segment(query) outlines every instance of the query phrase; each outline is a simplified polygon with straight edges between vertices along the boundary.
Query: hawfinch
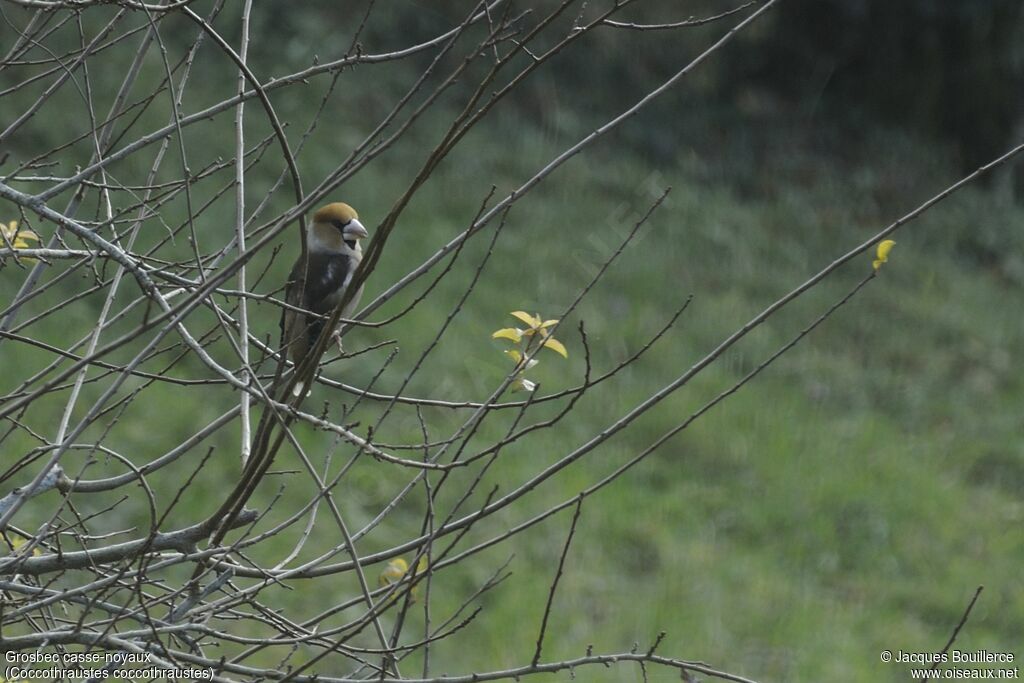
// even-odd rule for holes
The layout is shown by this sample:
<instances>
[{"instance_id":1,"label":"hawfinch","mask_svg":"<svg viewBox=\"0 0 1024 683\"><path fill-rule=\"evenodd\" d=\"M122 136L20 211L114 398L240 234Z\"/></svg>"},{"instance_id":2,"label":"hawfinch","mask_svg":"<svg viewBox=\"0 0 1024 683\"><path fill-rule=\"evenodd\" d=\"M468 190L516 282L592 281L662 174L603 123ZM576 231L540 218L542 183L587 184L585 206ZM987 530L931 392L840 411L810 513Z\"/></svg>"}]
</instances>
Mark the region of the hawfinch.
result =
<instances>
[{"instance_id":1,"label":"hawfinch","mask_svg":"<svg viewBox=\"0 0 1024 683\"><path fill-rule=\"evenodd\" d=\"M326 319L340 302L363 255L359 240L368 236L354 209L347 204L336 201L317 210L307 229L307 251L305 260L301 254L289 274L286 295L286 303L325 317L320 319L286 307L281 323L284 342L293 361L299 365L315 344L326 323ZM354 293L341 313L341 318L349 318L358 304L362 291L362 286Z\"/></svg>"}]
</instances>

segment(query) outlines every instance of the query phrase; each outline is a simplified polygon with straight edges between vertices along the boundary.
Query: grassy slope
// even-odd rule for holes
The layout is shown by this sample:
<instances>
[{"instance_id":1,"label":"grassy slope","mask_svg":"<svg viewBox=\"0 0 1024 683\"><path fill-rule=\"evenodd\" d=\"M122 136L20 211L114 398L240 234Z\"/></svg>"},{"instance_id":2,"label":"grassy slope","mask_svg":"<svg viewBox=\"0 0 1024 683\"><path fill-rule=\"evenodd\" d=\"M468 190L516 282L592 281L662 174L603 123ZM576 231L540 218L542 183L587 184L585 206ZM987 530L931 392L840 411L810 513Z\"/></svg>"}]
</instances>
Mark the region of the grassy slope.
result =
<instances>
[{"instance_id":1,"label":"grassy slope","mask_svg":"<svg viewBox=\"0 0 1024 683\"><path fill-rule=\"evenodd\" d=\"M981 269L962 254L977 236L1020 221L1020 213L1002 206L994 193L971 189L897 235L899 245L880 279L767 373L590 502L561 591L549 654L578 655L588 643L611 649L650 641L660 628L669 631L663 651L716 663L763 680L906 680L902 666L878 664L881 649L924 650L943 643L976 585L985 584L987 592L961 642L963 647L1010 651L1024 633L1020 567L1022 508L1016 495L1024 475L1024 442L1011 407L1022 399L1011 353L1022 341L1021 290L1001 262ZM843 168L826 155L768 164L754 173L765 186L756 196L740 197L724 183L705 184L685 169L663 169L663 181L678 188L644 240L616 269L582 313L598 346L616 350L620 335L633 348L688 291L696 295L678 330L620 382L618 394L592 406L577 422L602 425L691 363L735 326L955 176L911 144L877 162L855 161ZM520 299L554 303L566 300L545 285L544 272L567 270L566 261L609 207L641 197L601 197L611 178L640 178L650 170L643 164L598 153L599 163L578 164L555 181L559 191L536 197L515 218L524 235L519 252L537 276L516 287ZM734 380L838 298L870 267L866 256L769 324L633 431L593 458L595 474L620 462ZM517 549L516 575L489 604L491 627L477 629L479 652L451 651L476 667L514 663L531 649L537 615L521 606L541 603L568 522L564 516ZM499 310L520 305L503 287L478 292L479 328ZM885 175L895 167L924 169L895 197ZM580 442L585 427L577 423L550 437L551 445ZM567 477L560 497L566 497L591 476ZM588 680L624 680L622 672L588 674ZM586 208L573 199L582 196L603 198ZM552 248L530 250L541 239ZM800 183L809 166L814 180Z\"/></svg>"}]
</instances>

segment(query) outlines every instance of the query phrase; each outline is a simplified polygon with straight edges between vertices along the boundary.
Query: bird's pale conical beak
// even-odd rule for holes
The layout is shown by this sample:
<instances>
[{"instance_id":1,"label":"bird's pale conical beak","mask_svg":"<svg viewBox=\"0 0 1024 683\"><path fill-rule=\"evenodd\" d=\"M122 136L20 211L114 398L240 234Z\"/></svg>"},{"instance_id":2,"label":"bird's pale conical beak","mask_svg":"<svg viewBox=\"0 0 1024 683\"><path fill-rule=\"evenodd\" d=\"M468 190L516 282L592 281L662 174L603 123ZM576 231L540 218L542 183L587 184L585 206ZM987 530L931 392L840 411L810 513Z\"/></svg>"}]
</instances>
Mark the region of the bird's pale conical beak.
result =
<instances>
[{"instance_id":1,"label":"bird's pale conical beak","mask_svg":"<svg viewBox=\"0 0 1024 683\"><path fill-rule=\"evenodd\" d=\"M364 226L357 220L353 219L344 227L343 232L345 239L360 239L368 237L368 233Z\"/></svg>"}]
</instances>

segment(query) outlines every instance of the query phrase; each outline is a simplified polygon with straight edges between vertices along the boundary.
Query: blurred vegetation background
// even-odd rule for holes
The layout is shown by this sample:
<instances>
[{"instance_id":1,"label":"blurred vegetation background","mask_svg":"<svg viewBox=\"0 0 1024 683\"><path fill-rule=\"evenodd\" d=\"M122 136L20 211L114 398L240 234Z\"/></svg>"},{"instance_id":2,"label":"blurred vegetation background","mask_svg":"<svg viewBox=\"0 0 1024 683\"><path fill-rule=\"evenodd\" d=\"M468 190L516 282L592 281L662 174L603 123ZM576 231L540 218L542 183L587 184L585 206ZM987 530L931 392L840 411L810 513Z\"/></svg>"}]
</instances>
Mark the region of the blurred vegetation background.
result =
<instances>
[{"instance_id":1,"label":"blurred vegetation background","mask_svg":"<svg viewBox=\"0 0 1024 683\"><path fill-rule=\"evenodd\" d=\"M957 194L899 232L890 262L864 292L772 368L587 503L552 616L545 658L647 646L664 629L662 653L701 661L760 680L907 680L904 666L878 662L881 649L925 651L942 647L978 584L986 588L957 646L1024 654L1024 425L1020 351L1024 346L1024 185L1020 161ZM536 373L545 391L574 386L582 370L581 346L570 329L585 320L598 368L609 367L638 349L691 293L695 298L673 332L612 383L583 400L573 418L502 457L493 475L510 488L595 433L685 369L752 316L841 254L1024 137L1024 19L1020 2L787 0L635 119L564 167L513 209L485 277L406 394L436 398L481 400L509 368L489 332L512 323L506 312L520 308L556 316L665 187L673 190L649 225L559 334L570 349L569 363L546 357ZM727 30L729 19L679 32L602 29L537 73L458 147L414 200L366 289L368 301L467 225L492 184L506 194L560 151L658 85ZM563 514L438 578L432 600L454 607L511 554L512 577L482 598L485 611L459 640L436 645L435 669L453 673L506 667L528 660L569 519ZM871 268L865 256L783 311L703 374L589 459L531 494L530 510L541 510L599 479L742 376L839 298ZM366 2L256 2L249 64L264 81L336 56L348 46ZM431 57L345 70L298 159L308 186L330 171L394 104ZM123 414L109 445L141 464L162 453L236 402L231 392L215 387L190 389L156 386ZM337 192L373 228L407 184L465 95L457 86L404 139ZM454 275L409 315L383 330L359 329L345 338L347 348L395 338L401 354L376 383L381 392L397 388L466 284L486 245L477 239ZM368 53L397 49L447 30L467 4L394 1L376 7L360 41ZM68 88L13 139L2 172L87 127L79 93ZM224 432L204 443L216 450L188 507L174 511L169 523L192 523L238 473L237 434ZM354 469L343 483L342 507L361 527L394 492L390 468L372 461ZM209 43L201 48L182 108L188 113L221 100L236 87L236 71ZM331 80L322 75L305 87L279 89L271 98L296 145ZM70 329L84 336L103 300L97 293L20 331L42 341L67 344ZM229 111L186 133L191 168L234 154ZM641 3L623 19L655 23L709 15L729 8L715 2ZM28 345L1 341L2 387L7 392L51 357ZM361 552L380 550L419 528L422 498L396 511ZM200 242L222 245L233 229L230 192L202 215ZM98 55L90 75L97 90L116 88L132 48L126 44ZM388 351L384 349L327 372L358 386L369 384ZM247 178L252 205L268 192L283 167L272 149ZM24 307L19 323L45 310L85 282L74 276ZM191 42L194 26L171 17L161 26L172 55ZM325 597L294 581L289 598L297 612L316 613ZM297 251L291 242L272 263L260 291L273 291ZM8 262L0 273L0 301L10 301L26 271ZM167 108L143 111L125 141L166 123ZM33 407L32 421L55 425L67 394ZM587 681L642 680L639 668L581 672ZM142 177L152 157L143 154L113 171L123 183ZM450 410L426 409L430 430L443 435L458 423ZM277 309L256 306L253 326L276 339ZM3 98L3 118L23 110L39 93L25 90ZM214 24L236 43L239 6L229 5ZM28 529L48 516L47 498L38 498L17 521ZM298 428L313 453L336 448L330 436ZM6 440L7 460L36 445L20 431ZM164 207L159 221L174 227L184 221L184 200ZM256 142L270 130L250 103L248 139ZM413 419L396 425L388 438L416 440L419 426ZM164 66L156 53L144 66L144 83L162 79ZM68 152L67 173L89 153L87 140ZM139 242L154 245L167 231L153 220ZM320 388L307 405L349 402ZM121 505L124 521L144 515L143 501ZM160 475L178 486L195 461ZM289 207L288 185L272 197L272 209ZM110 9L95 9L82 16L95 29ZM510 527L525 517L523 509L499 514ZM103 461L89 470L92 478L119 468ZM399 312L410 299L403 296L376 315ZM196 198L213 197L215 187L198 184ZM5 6L10 22L24 22L20 9ZM3 221L16 218L14 206L0 203ZM15 35L8 23L0 31L5 46ZM338 581L339 596L352 595L349 581ZM93 195L81 215L100 210Z\"/></svg>"}]
</instances>

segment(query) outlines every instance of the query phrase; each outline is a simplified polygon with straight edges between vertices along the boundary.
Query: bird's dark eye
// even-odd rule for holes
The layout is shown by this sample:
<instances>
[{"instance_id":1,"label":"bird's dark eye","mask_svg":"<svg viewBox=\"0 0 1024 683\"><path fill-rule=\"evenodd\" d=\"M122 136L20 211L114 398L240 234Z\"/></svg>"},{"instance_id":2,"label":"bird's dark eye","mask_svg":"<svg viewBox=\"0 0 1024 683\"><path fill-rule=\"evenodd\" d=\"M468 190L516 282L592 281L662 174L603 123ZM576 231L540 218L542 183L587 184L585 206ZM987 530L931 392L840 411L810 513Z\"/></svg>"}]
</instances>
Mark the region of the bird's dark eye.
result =
<instances>
[{"instance_id":1,"label":"bird's dark eye","mask_svg":"<svg viewBox=\"0 0 1024 683\"><path fill-rule=\"evenodd\" d=\"M339 219L335 219L331 221L331 222L334 227L339 231L343 231L346 226L351 222L351 220L343 222Z\"/></svg>"}]
</instances>

